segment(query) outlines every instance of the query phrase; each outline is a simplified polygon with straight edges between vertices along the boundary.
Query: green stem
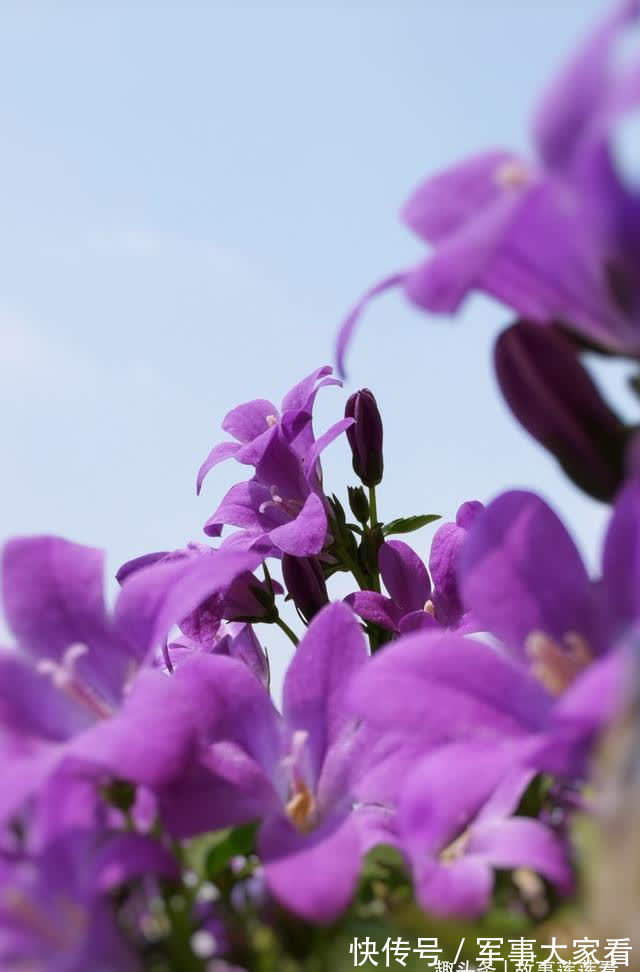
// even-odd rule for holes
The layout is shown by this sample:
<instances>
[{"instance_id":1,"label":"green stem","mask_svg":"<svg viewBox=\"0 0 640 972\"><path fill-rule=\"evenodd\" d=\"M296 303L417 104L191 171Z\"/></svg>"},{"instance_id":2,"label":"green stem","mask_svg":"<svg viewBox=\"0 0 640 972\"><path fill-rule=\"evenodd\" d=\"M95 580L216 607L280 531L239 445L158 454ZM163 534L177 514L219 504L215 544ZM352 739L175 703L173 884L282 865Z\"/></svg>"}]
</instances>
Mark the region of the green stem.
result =
<instances>
[{"instance_id":1,"label":"green stem","mask_svg":"<svg viewBox=\"0 0 640 972\"><path fill-rule=\"evenodd\" d=\"M369 493L370 521L370 526L372 530L376 529L378 522L377 503L376 490L375 486L369 486ZM372 574L373 588L377 593L381 593L380 578L376 556L375 562L370 565Z\"/></svg>"},{"instance_id":2,"label":"green stem","mask_svg":"<svg viewBox=\"0 0 640 972\"><path fill-rule=\"evenodd\" d=\"M370 522L373 528L378 521L377 507L376 490L375 486L369 486L369 491Z\"/></svg>"},{"instance_id":3,"label":"green stem","mask_svg":"<svg viewBox=\"0 0 640 972\"><path fill-rule=\"evenodd\" d=\"M295 633L279 615L274 622L287 636L296 647L300 641Z\"/></svg>"}]
</instances>

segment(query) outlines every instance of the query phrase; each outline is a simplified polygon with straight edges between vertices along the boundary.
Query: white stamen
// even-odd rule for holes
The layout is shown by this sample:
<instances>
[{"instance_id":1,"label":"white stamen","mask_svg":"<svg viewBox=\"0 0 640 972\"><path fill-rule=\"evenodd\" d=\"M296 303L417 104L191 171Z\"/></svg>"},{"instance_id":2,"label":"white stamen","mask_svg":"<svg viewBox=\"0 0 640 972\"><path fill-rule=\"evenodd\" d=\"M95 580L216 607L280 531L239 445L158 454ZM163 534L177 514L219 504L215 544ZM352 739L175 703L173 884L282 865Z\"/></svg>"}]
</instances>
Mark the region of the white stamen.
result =
<instances>
[{"instance_id":1,"label":"white stamen","mask_svg":"<svg viewBox=\"0 0 640 972\"><path fill-rule=\"evenodd\" d=\"M60 662L57 662L52 659L40 659L36 665L38 672L50 676L55 686L62 689L70 684L73 678L75 664L82 657L88 653L88 645L81 643L72 643L65 651Z\"/></svg>"},{"instance_id":2,"label":"white stamen","mask_svg":"<svg viewBox=\"0 0 640 972\"><path fill-rule=\"evenodd\" d=\"M65 651L60 661L46 658L38 661L36 668L39 673L50 677L53 684L59 690L64 692L76 702L88 710L94 718L102 719L107 718L112 714L111 708L87 685L80 679L76 678L75 669L77 661L88 653L89 649L87 645L82 643L73 643Z\"/></svg>"},{"instance_id":3,"label":"white stamen","mask_svg":"<svg viewBox=\"0 0 640 972\"><path fill-rule=\"evenodd\" d=\"M424 604L423 611L433 617L435 616L435 608L432 600L428 599Z\"/></svg>"},{"instance_id":4,"label":"white stamen","mask_svg":"<svg viewBox=\"0 0 640 972\"><path fill-rule=\"evenodd\" d=\"M276 415L275 414L271 414L266 417L266 422L268 427L273 427L278 423L278 419Z\"/></svg>"}]
</instances>

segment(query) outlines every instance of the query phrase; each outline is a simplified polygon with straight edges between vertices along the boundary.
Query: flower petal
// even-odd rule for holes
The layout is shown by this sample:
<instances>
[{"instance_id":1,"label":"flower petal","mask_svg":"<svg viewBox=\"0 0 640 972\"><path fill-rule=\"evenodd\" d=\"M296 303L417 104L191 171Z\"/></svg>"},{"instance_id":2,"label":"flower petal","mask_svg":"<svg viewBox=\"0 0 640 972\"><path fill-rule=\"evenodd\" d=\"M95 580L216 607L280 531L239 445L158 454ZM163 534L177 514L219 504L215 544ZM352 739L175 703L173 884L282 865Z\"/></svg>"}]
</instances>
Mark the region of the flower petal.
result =
<instances>
[{"instance_id":1,"label":"flower petal","mask_svg":"<svg viewBox=\"0 0 640 972\"><path fill-rule=\"evenodd\" d=\"M526 637L533 632L543 632L561 644L568 633L578 632L593 646L599 646L598 620L590 581L577 548L557 515L535 494L523 491L510 491L499 496L476 520L461 554L460 573L463 600L481 627L502 641L509 650L524 658Z\"/></svg>"},{"instance_id":2,"label":"flower petal","mask_svg":"<svg viewBox=\"0 0 640 972\"><path fill-rule=\"evenodd\" d=\"M106 701L112 705L119 698L123 682L135 657L131 655L128 645L113 630L106 613L103 591L104 555L102 551L52 536L34 536L12 539L5 546L2 559L2 576L4 607L7 621L22 649L36 659L48 659L60 663L70 646L81 645L87 650L75 662L73 671Z\"/></svg>"},{"instance_id":3,"label":"flower petal","mask_svg":"<svg viewBox=\"0 0 640 972\"><path fill-rule=\"evenodd\" d=\"M429 858L414 865L414 880L417 898L422 908L429 914L445 917L456 916L470 918L476 918L485 912L489 906L493 887L493 875L490 867L482 859L464 856L448 865Z\"/></svg>"},{"instance_id":4,"label":"flower petal","mask_svg":"<svg viewBox=\"0 0 640 972\"><path fill-rule=\"evenodd\" d=\"M373 299L386 291L402 284L406 276L404 272L396 272L384 278L366 291L344 320L339 329L336 341L335 352L338 372L342 378L346 378L345 362L347 350L351 342L356 327L364 310Z\"/></svg>"},{"instance_id":5,"label":"flower petal","mask_svg":"<svg viewBox=\"0 0 640 972\"><path fill-rule=\"evenodd\" d=\"M280 805L272 783L258 763L236 746L218 742L199 754L197 760L185 766L184 772L174 781L156 789L159 813L165 827L174 837L187 838L225 827L241 825L261 818L267 813L275 813Z\"/></svg>"},{"instance_id":6,"label":"flower petal","mask_svg":"<svg viewBox=\"0 0 640 972\"><path fill-rule=\"evenodd\" d=\"M140 662L149 657L169 633L171 627L186 618L207 599L226 590L238 576L257 567L262 558L259 553L251 551L216 550L198 556L153 565L137 572L124 584L115 607L114 618L116 628L132 647Z\"/></svg>"},{"instance_id":7,"label":"flower petal","mask_svg":"<svg viewBox=\"0 0 640 972\"><path fill-rule=\"evenodd\" d=\"M379 625L387 630L394 631L399 625L402 615L400 610L396 607L391 599L379 593L370 591L360 591L347 596L344 600L359 617Z\"/></svg>"},{"instance_id":8,"label":"flower petal","mask_svg":"<svg viewBox=\"0 0 640 972\"><path fill-rule=\"evenodd\" d=\"M614 5L603 20L587 38L542 98L534 120L534 137L541 157L549 167L562 171L571 167L593 128L593 121L610 100L614 79L614 44L623 28L637 18L639 11L637 0L623 0Z\"/></svg>"},{"instance_id":9,"label":"flower petal","mask_svg":"<svg viewBox=\"0 0 640 972\"><path fill-rule=\"evenodd\" d=\"M498 785L516 766L520 751L516 746L501 743L485 744L475 743L455 743L441 747L423 758L410 773L400 798L397 814L397 825L403 843L412 857L419 858L427 854L438 854L456 839L462 835Z\"/></svg>"},{"instance_id":10,"label":"flower petal","mask_svg":"<svg viewBox=\"0 0 640 972\"><path fill-rule=\"evenodd\" d=\"M241 404L229 412L225 417L222 423L222 428L236 439L240 443L245 444L252 441L269 428L268 418L273 415L279 418L279 412L276 406L267 400L261 399L257 399Z\"/></svg>"},{"instance_id":11,"label":"flower petal","mask_svg":"<svg viewBox=\"0 0 640 972\"><path fill-rule=\"evenodd\" d=\"M404 220L416 234L426 241L435 244L462 226L480 211L502 196L504 191L497 177L501 167L519 161L512 153L501 150L495 150L471 157L427 179L411 196L403 208L402 213Z\"/></svg>"},{"instance_id":12,"label":"flower petal","mask_svg":"<svg viewBox=\"0 0 640 972\"><path fill-rule=\"evenodd\" d=\"M602 562L602 585L609 612L610 623L613 631L620 634L640 620L640 480L634 476L618 495L605 539Z\"/></svg>"},{"instance_id":13,"label":"flower petal","mask_svg":"<svg viewBox=\"0 0 640 972\"><path fill-rule=\"evenodd\" d=\"M61 659L66 649L74 643L88 644L105 635L107 623L103 592L104 555L101 550L76 544L54 536L15 537L6 544L2 557L2 584L5 615L14 635L24 650L37 658Z\"/></svg>"},{"instance_id":14,"label":"flower petal","mask_svg":"<svg viewBox=\"0 0 640 972\"><path fill-rule=\"evenodd\" d=\"M485 738L526 735L540 730L546 725L552 705L551 697L524 667L499 654L486 644L447 632L426 631L404 636L375 656L353 682L349 694L349 703L354 713L375 726L407 734L426 743L468 738L482 733Z\"/></svg>"},{"instance_id":15,"label":"flower petal","mask_svg":"<svg viewBox=\"0 0 640 972\"><path fill-rule=\"evenodd\" d=\"M295 830L285 817L278 816L266 821L260 831L258 848L265 865L265 879L270 890L288 909L309 921L325 923L337 918L349 903L355 890L361 862L361 840L353 812L341 817L330 818L309 835L304 835Z\"/></svg>"},{"instance_id":16,"label":"flower petal","mask_svg":"<svg viewBox=\"0 0 640 972\"><path fill-rule=\"evenodd\" d=\"M205 479L211 469L221 462L233 456L239 451L240 447L239 443L229 442L223 442L214 446L202 464L197 474L196 487L197 495L199 495Z\"/></svg>"},{"instance_id":17,"label":"flower petal","mask_svg":"<svg viewBox=\"0 0 640 972\"><path fill-rule=\"evenodd\" d=\"M425 566L421 559L407 543L399 540L390 540L381 545L378 556L378 562L384 584L392 599L400 609L403 615L423 609L431 591L431 583Z\"/></svg>"},{"instance_id":18,"label":"flower petal","mask_svg":"<svg viewBox=\"0 0 640 972\"><path fill-rule=\"evenodd\" d=\"M573 883L566 842L537 820L523 817L512 817L508 819L488 820L473 826L466 851L469 855L480 859L493 868L508 870L516 868L526 868L542 875L556 885L565 893L570 893Z\"/></svg>"},{"instance_id":19,"label":"flower petal","mask_svg":"<svg viewBox=\"0 0 640 972\"><path fill-rule=\"evenodd\" d=\"M304 731L308 733L308 747L313 777L317 781L327 751L351 717L344 704L349 679L366 664L368 655L364 638L353 612L343 603L334 603L326 606L315 616L299 645L286 673L283 689L283 711L284 719L291 731Z\"/></svg>"},{"instance_id":20,"label":"flower petal","mask_svg":"<svg viewBox=\"0 0 640 972\"><path fill-rule=\"evenodd\" d=\"M327 531L327 518L323 503L316 494L311 493L306 500L300 512L296 518L270 531L270 541L283 552L302 557L315 555L320 553L324 545Z\"/></svg>"}]
</instances>

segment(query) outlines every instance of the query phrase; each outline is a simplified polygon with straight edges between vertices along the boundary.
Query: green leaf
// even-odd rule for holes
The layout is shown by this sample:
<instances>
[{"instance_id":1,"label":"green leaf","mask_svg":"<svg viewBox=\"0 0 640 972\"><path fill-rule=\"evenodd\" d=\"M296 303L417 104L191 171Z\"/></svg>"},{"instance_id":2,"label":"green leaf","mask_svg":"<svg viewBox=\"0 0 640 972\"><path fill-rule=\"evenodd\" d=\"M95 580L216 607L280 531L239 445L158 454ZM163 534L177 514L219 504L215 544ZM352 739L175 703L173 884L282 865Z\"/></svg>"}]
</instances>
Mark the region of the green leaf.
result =
<instances>
[{"instance_id":1,"label":"green leaf","mask_svg":"<svg viewBox=\"0 0 640 972\"><path fill-rule=\"evenodd\" d=\"M222 870L233 857L251 854L254 848L257 825L253 823L239 827L221 831L216 835L213 845L209 847L204 864L204 869L207 877L212 878Z\"/></svg>"},{"instance_id":2,"label":"green leaf","mask_svg":"<svg viewBox=\"0 0 640 972\"><path fill-rule=\"evenodd\" d=\"M386 537L393 534L406 534L417 530L441 518L440 515L428 514L395 519L384 526L383 532Z\"/></svg>"}]
</instances>

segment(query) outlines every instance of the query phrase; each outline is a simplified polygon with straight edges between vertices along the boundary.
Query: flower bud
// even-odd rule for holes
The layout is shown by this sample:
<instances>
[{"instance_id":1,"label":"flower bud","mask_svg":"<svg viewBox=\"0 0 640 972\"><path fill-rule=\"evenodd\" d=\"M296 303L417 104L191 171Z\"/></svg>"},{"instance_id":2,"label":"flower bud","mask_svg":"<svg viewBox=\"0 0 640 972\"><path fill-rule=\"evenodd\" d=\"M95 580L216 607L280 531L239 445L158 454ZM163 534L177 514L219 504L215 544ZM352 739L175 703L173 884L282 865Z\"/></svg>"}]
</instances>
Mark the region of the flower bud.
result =
<instances>
[{"instance_id":1,"label":"flower bud","mask_svg":"<svg viewBox=\"0 0 640 972\"><path fill-rule=\"evenodd\" d=\"M309 622L322 607L328 603L328 595L321 565L317 557L300 558L288 554L284 554L281 561L283 577L287 591L303 618Z\"/></svg>"},{"instance_id":2,"label":"flower bud","mask_svg":"<svg viewBox=\"0 0 640 972\"><path fill-rule=\"evenodd\" d=\"M495 369L502 392L513 413L530 434L554 455L573 482L595 499L610 501L625 477L625 450L629 440L630 431L605 402L581 361L571 341L555 328L521 320L500 334L495 347Z\"/></svg>"},{"instance_id":3,"label":"flower bud","mask_svg":"<svg viewBox=\"0 0 640 972\"><path fill-rule=\"evenodd\" d=\"M345 417L355 419L354 424L345 431L352 453L353 469L362 482L369 487L376 486L383 478L383 429L381 416L373 393L367 389L362 389L349 397L345 409Z\"/></svg>"},{"instance_id":4,"label":"flower bud","mask_svg":"<svg viewBox=\"0 0 640 972\"><path fill-rule=\"evenodd\" d=\"M370 513L369 503L366 495L362 487L350 487L349 485L348 490L349 505L355 517L362 525L366 525L369 519Z\"/></svg>"}]
</instances>

